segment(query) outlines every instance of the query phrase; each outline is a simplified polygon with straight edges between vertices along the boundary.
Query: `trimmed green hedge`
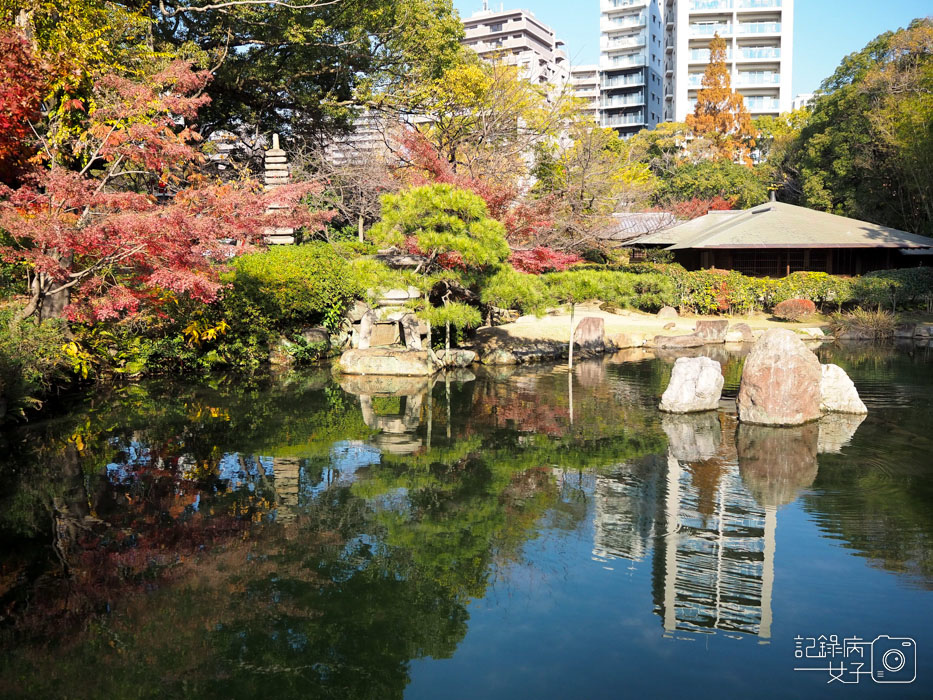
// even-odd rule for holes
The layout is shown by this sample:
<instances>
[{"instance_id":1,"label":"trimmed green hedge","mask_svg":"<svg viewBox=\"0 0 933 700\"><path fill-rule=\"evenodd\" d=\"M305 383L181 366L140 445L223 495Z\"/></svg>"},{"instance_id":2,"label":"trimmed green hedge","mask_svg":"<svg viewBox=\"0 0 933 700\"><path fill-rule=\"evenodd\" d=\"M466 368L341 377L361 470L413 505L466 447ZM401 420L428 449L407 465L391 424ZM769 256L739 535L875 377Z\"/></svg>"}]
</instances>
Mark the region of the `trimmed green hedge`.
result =
<instances>
[{"instance_id":1,"label":"trimmed green hedge","mask_svg":"<svg viewBox=\"0 0 933 700\"><path fill-rule=\"evenodd\" d=\"M784 278L762 278L748 277L738 272L714 269L688 271L678 264L639 263L621 268L627 272L654 276L660 274L670 279L676 290L675 299L672 304L704 314L725 313L747 313L751 311L769 311L780 302L799 298L812 300L822 311L837 311L847 304L852 304L895 309L921 305L930 308L933 304L933 268L910 268L872 272L862 277L854 278L835 276L820 272L796 272Z\"/></svg>"}]
</instances>

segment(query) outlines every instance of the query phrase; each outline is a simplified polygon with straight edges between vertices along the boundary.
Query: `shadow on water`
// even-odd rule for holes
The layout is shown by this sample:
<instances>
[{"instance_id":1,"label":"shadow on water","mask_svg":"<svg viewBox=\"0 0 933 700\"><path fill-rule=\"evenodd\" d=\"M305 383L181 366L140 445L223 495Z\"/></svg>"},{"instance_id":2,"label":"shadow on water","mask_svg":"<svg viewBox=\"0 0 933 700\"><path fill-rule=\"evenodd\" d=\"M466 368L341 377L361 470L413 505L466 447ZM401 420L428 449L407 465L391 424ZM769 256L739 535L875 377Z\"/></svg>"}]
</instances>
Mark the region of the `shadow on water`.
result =
<instances>
[{"instance_id":1,"label":"shadow on water","mask_svg":"<svg viewBox=\"0 0 933 700\"><path fill-rule=\"evenodd\" d=\"M652 591L643 608L666 636L718 633L767 641L774 621L775 541L783 508L799 501L822 530L874 564L928 586L933 577L928 545L933 534L929 468L930 356L827 348L820 353L850 371L871 409L870 417L837 417L791 430L739 425L728 410L692 416L661 416L655 408L675 358L632 352L580 363L571 374L563 367L482 368L427 380L333 377L325 371L238 384L143 383L103 392L55 419L4 434L0 507L0 696L98 697L401 697L414 660L454 656L469 630L471 605L518 568L538 566L528 547L538 538L591 537L593 560L646 562ZM741 374L742 353L720 349L729 387ZM94 682L80 682L94 668Z\"/></svg>"}]
</instances>

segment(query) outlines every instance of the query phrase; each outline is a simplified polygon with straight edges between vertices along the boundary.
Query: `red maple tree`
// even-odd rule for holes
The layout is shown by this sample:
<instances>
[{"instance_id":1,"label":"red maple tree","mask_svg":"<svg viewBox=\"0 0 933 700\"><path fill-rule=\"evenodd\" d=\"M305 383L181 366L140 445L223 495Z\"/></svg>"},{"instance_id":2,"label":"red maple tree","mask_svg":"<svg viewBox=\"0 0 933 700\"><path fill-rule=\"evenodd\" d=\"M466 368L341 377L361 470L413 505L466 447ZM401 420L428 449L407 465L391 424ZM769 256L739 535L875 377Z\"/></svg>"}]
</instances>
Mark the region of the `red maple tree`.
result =
<instances>
[{"instance_id":1,"label":"red maple tree","mask_svg":"<svg viewBox=\"0 0 933 700\"><path fill-rule=\"evenodd\" d=\"M517 271L533 274L541 274L547 272L566 270L573 265L582 261L580 256L570 253L566 253L542 246L527 250L517 250L512 252L509 262Z\"/></svg>"},{"instance_id":2,"label":"red maple tree","mask_svg":"<svg viewBox=\"0 0 933 700\"><path fill-rule=\"evenodd\" d=\"M450 184L473 192L485 201L491 217L505 225L508 242L512 244L525 244L534 241L538 236L552 227L553 222L551 201L547 199L523 201L517 187L511 183L490 181L454 171L452 166L423 135L412 129L406 129L399 137L405 161L410 166L405 173L412 185L422 185L432 183Z\"/></svg>"},{"instance_id":3,"label":"red maple tree","mask_svg":"<svg viewBox=\"0 0 933 700\"><path fill-rule=\"evenodd\" d=\"M9 244L0 247L3 260L25 264L28 276L28 300L18 317L64 315L73 320L95 321L135 313L143 301L169 292L209 303L219 291L218 273L227 259L263 240L263 232L271 227L319 227L324 217L296 204L315 184L306 183L264 192L254 181L220 184L206 181L197 170L204 159L196 147L199 137L192 124L199 107L209 99L202 92L210 74L192 70L191 65L177 60L140 82L110 74L95 86L95 106L74 139L43 139L42 148L47 167L37 168L19 189L0 188L0 228L8 233ZM76 158L82 169L69 169L60 163L74 163ZM287 206L267 214L272 203Z\"/></svg>"},{"instance_id":4,"label":"red maple tree","mask_svg":"<svg viewBox=\"0 0 933 700\"><path fill-rule=\"evenodd\" d=\"M11 185L21 170L22 161L30 154L29 143L31 134L30 119L36 119L45 82L45 74L38 62L32 54L28 43L19 31L9 29L0 31L0 181Z\"/></svg>"}]
</instances>

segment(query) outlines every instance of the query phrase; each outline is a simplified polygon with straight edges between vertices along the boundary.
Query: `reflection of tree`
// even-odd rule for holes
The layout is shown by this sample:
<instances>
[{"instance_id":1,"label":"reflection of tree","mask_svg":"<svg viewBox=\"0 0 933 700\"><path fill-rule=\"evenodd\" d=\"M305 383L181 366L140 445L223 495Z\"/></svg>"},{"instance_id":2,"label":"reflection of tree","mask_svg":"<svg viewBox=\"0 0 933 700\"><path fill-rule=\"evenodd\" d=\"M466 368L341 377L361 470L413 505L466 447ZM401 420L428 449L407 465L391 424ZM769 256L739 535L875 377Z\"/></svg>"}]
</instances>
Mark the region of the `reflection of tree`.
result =
<instances>
[{"instance_id":1,"label":"reflection of tree","mask_svg":"<svg viewBox=\"0 0 933 700\"><path fill-rule=\"evenodd\" d=\"M549 507L558 505L564 526L573 527L586 512L556 480L554 466L570 469L601 467L661 449L664 436L631 406L626 420L594 414L612 410L612 398L605 390L580 403L583 420L549 434L532 434L513 424L478 431L470 418L484 395L495 405L500 390L488 381L459 385L437 390L431 401L418 395L372 409L403 409L415 437L428 431L423 421L433 417L437 434L411 454L373 454L373 428L364 422L359 398L313 376L306 380L192 387L165 382L116 388L55 422L21 430L19 451L2 474L7 482L0 522L3 533L17 532L28 556L2 561L20 574L14 587L0 588L8 631L0 643L10 653L0 665L0 695L14 694L7 679L29 677L31 694L54 694L54 688L76 688L75 694L129 696L146 687L171 693L229 697L300 693L331 697L399 697L403 691L410 659L450 655L465 632L468 600L484 594L492 572L519 556ZM564 400L565 373L532 385L539 407ZM90 666L110 669L92 688L76 682ZM63 643L46 651L28 640L58 637ZM51 548L53 513L59 558ZM356 475L353 481L337 473L345 468ZM71 634L51 634L57 625Z\"/></svg>"}]
</instances>

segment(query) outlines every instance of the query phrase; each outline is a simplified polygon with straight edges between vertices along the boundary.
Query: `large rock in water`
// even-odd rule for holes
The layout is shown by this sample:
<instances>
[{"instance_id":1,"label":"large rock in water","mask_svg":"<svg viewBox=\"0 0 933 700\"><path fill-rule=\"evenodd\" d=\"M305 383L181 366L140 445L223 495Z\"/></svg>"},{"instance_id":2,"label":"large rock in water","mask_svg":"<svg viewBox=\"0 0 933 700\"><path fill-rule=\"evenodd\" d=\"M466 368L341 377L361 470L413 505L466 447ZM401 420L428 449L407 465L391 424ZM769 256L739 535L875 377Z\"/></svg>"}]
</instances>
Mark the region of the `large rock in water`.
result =
<instances>
[{"instance_id":1,"label":"large rock in water","mask_svg":"<svg viewBox=\"0 0 933 700\"><path fill-rule=\"evenodd\" d=\"M867 408L859 396L855 385L842 368L833 364L821 365L822 372L821 379L821 410L828 413L867 414Z\"/></svg>"},{"instance_id":2,"label":"large rock in water","mask_svg":"<svg viewBox=\"0 0 933 700\"><path fill-rule=\"evenodd\" d=\"M437 372L440 366L433 354L427 351L413 351L402 348L380 347L376 348L348 350L342 354L336 367L345 374L364 375L412 376L430 376Z\"/></svg>"},{"instance_id":3,"label":"large rock in water","mask_svg":"<svg viewBox=\"0 0 933 700\"><path fill-rule=\"evenodd\" d=\"M724 380L719 363L707 357L687 358L678 358L674 365L670 382L662 397L659 407L661 411L671 413L691 413L718 409Z\"/></svg>"},{"instance_id":4,"label":"large rock in water","mask_svg":"<svg viewBox=\"0 0 933 700\"><path fill-rule=\"evenodd\" d=\"M729 327L726 333L725 340L727 342L746 342L751 343L755 341L754 335L749 325L745 323L738 323Z\"/></svg>"},{"instance_id":5,"label":"large rock in water","mask_svg":"<svg viewBox=\"0 0 933 700\"><path fill-rule=\"evenodd\" d=\"M784 329L773 329L766 332L754 346L746 359L737 400L739 421L752 424L787 426L798 425L817 420L821 414L821 365L816 355L807 348L794 332Z\"/></svg>"},{"instance_id":6,"label":"large rock in water","mask_svg":"<svg viewBox=\"0 0 933 700\"><path fill-rule=\"evenodd\" d=\"M599 317L585 317L579 323L574 330L574 344L584 350L597 351L601 352L604 348L605 340L605 326L604 319Z\"/></svg>"},{"instance_id":7,"label":"large rock in water","mask_svg":"<svg viewBox=\"0 0 933 700\"><path fill-rule=\"evenodd\" d=\"M726 335L729 324L728 320L700 320L696 322L696 326L695 335L701 338L707 343L724 343L726 339Z\"/></svg>"},{"instance_id":8,"label":"large rock in water","mask_svg":"<svg viewBox=\"0 0 933 700\"><path fill-rule=\"evenodd\" d=\"M477 356L476 352L464 349L451 349L449 353L445 350L440 350L435 354L443 366L451 368L464 368L468 367L476 360Z\"/></svg>"},{"instance_id":9,"label":"large rock in water","mask_svg":"<svg viewBox=\"0 0 933 700\"><path fill-rule=\"evenodd\" d=\"M653 342L654 347L660 349L666 349L689 348L701 347L706 344L704 340L695 334L671 336L656 336Z\"/></svg>"}]
</instances>

